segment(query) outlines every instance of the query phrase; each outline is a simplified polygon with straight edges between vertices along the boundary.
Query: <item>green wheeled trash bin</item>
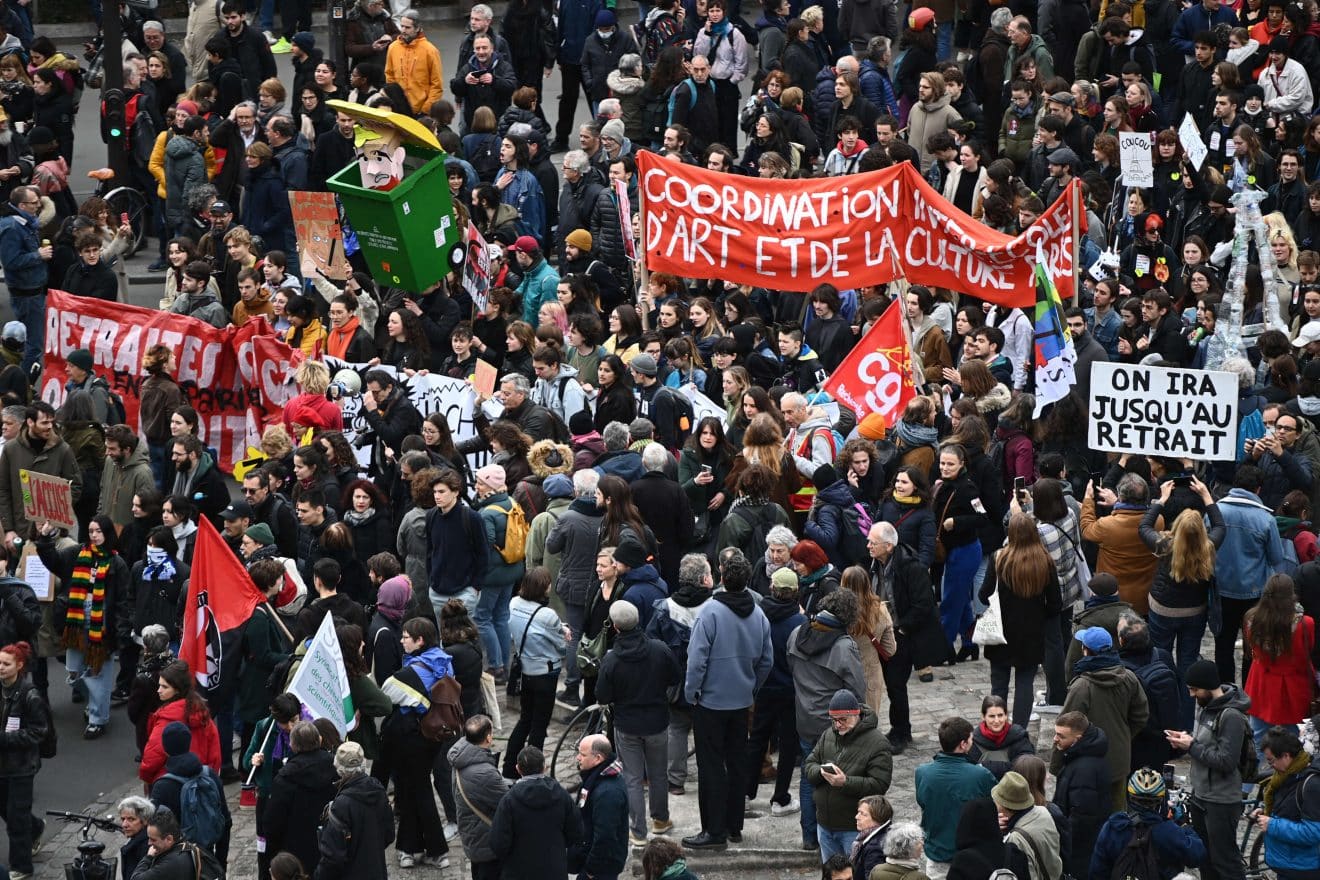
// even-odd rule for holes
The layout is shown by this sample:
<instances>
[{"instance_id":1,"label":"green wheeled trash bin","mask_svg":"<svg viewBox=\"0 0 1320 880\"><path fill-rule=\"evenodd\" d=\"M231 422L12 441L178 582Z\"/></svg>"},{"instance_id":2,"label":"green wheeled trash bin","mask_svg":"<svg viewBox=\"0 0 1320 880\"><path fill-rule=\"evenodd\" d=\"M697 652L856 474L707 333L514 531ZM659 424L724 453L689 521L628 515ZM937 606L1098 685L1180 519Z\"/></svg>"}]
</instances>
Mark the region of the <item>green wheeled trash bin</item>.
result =
<instances>
[{"instance_id":1,"label":"green wheeled trash bin","mask_svg":"<svg viewBox=\"0 0 1320 880\"><path fill-rule=\"evenodd\" d=\"M392 128L398 133L403 175L384 184L390 188L370 188L362 185L362 173L357 160L330 177L327 188L339 198L360 245L372 277L382 285L420 293L430 288L452 271L460 270L465 253L464 244L465 230L458 229L444 163L446 154L430 131L409 116L333 99L326 104L360 121L356 142L360 149L377 135Z\"/></svg>"}]
</instances>

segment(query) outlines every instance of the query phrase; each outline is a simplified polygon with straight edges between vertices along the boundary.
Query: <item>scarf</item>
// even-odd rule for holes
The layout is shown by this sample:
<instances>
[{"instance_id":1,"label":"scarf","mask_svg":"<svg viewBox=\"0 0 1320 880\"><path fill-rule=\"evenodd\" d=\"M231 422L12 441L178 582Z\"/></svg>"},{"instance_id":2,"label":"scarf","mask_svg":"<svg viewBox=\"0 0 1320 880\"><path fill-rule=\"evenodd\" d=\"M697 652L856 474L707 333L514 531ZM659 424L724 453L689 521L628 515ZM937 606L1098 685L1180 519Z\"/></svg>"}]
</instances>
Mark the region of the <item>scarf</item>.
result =
<instances>
[{"instance_id":1,"label":"scarf","mask_svg":"<svg viewBox=\"0 0 1320 880\"><path fill-rule=\"evenodd\" d=\"M1075 676L1088 672L1119 666L1121 662L1119 656L1112 649L1101 653L1082 657L1074 666Z\"/></svg>"},{"instance_id":2,"label":"scarf","mask_svg":"<svg viewBox=\"0 0 1320 880\"><path fill-rule=\"evenodd\" d=\"M345 359L347 348L360 325L359 319L355 316L351 316L345 323L342 328L331 328L328 335L326 346L327 353L336 358Z\"/></svg>"},{"instance_id":3,"label":"scarf","mask_svg":"<svg viewBox=\"0 0 1320 880\"><path fill-rule=\"evenodd\" d=\"M1264 808L1267 815L1273 815L1272 805L1274 796L1285 780L1290 776L1298 773L1308 768L1311 761L1311 755L1303 749L1300 754L1296 755L1291 763L1283 772L1275 771L1266 782L1263 795ZM1297 796L1300 800L1301 795L1300 790Z\"/></svg>"},{"instance_id":4,"label":"scarf","mask_svg":"<svg viewBox=\"0 0 1320 880\"><path fill-rule=\"evenodd\" d=\"M990 730L983 720L979 726L979 730L982 736L988 740L997 748L1002 746L1011 730L1011 724L1005 724L1001 731L997 733Z\"/></svg>"},{"instance_id":5,"label":"scarf","mask_svg":"<svg viewBox=\"0 0 1320 880\"><path fill-rule=\"evenodd\" d=\"M905 506L916 506L924 503L920 496L910 495L900 495L895 493L891 496L893 501L897 504Z\"/></svg>"},{"instance_id":6,"label":"scarf","mask_svg":"<svg viewBox=\"0 0 1320 880\"><path fill-rule=\"evenodd\" d=\"M684 859L679 858L668 867L661 876L660 880L664 880L682 877L687 871L687 866Z\"/></svg>"},{"instance_id":7,"label":"scarf","mask_svg":"<svg viewBox=\"0 0 1320 880\"><path fill-rule=\"evenodd\" d=\"M731 28L731 23L727 17L718 24L708 24L708 30L712 39L712 45L714 45L716 38L720 38L727 37Z\"/></svg>"},{"instance_id":8,"label":"scarf","mask_svg":"<svg viewBox=\"0 0 1320 880\"><path fill-rule=\"evenodd\" d=\"M98 675L112 648L107 644L105 623L107 574L110 563L110 554L89 544L79 550L71 576L62 645L67 648L79 650L84 654L85 662L93 675Z\"/></svg>"},{"instance_id":9,"label":"scarf","mask_svg":"<svg viewBox=\"0 0 1320 880\"><path fill-rule=\"evenodd\" d=\"M895 436L908 448L918 448L924 446L934 446L939 438L935 427L912 423L901 420L894 427Z\"/></svg>"},{"instance_id":10,"label":"scarf","mask_svg":"<svg viewBox=\"0 0 1320 880\"><path fill-rule=\"evenodd\" d=\"M168 554L164 549L155 547L148 547L146 553L146 560L143 571L143 578L147 581L169 581L173 579L176 573L176 569Z\"/></svg>"},{"instance_id":11,"label":"scarf","mask_svg":"<svg viewBox=\"0 0 1320 880\"><path fill-rule=\"evenodd\" d=\"M351 510L344 514L343 520L352 526L360 526L375 515L374 507L368 507L366 510L360 513L355 510Z\"/></svg>"}]
</instances>

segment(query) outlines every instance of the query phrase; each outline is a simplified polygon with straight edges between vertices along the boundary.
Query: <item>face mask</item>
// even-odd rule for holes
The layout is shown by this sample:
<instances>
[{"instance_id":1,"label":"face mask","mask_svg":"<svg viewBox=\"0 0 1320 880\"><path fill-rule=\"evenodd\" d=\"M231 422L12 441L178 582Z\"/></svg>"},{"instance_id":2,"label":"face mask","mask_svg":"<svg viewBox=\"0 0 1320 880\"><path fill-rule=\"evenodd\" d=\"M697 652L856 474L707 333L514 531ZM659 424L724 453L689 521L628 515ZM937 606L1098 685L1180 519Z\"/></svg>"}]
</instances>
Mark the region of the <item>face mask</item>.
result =
<instances>
[{"instance_id":1,"label":"face mask","mask_svg":"<svg viewBox=\"0 0 1320 880\"><path fill-rule=\"evenodd\" d=\"M603 40L607 40L614 34L613 30L605 30L597 29L597 35Z\"/></svg>"},{"instance_id":2,"label":"face mask","mask_svg":"<svg viewBox=\"0 0 1320 880\"><path fill-rule=\"evenodd\" d=\"M168 554L164 549L155 547L148 547L146 555L148 563L154 565L158 565L166 561Z\"/></svg>"}]
</instances>

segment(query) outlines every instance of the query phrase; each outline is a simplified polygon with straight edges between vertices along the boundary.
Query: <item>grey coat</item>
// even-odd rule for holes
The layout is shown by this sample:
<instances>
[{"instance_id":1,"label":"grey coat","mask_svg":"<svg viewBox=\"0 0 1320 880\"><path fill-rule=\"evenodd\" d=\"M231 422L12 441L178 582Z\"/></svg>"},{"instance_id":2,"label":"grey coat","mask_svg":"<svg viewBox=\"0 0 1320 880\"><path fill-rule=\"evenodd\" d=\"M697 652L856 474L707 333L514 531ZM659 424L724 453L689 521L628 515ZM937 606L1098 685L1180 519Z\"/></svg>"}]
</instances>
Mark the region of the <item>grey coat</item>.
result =
<instances>
[{"instance_id":1,"label":"grey coat","mask_svg":"<svg viewBox=\"0 0 1320 880\"><path fill-rule=\"evenodd\" d=\"M799 737L814 743L829 726L828 705L835 692L841 688L850 690L861 702L865 700L867 689L859 648L851 636L809 622L794 629L787 638L787 660L792 671L795 695L796 724Z\"/></svg>"},{"instance_id":2,"label":"grey coat","mask_svg":"<svg viewBox=\"0 0 1320 880\"><path fill-rule=\"evenodd\" d=\"M447 756L453 771L457 823L465 854L470 862L479 863L495 861L496 857L490 846L489 838L492 821L499 803L511 785L498 770L496 756L488 749L475 745L461 737L449 750Z\"/></svg>"},{"instance_id":3,"label":"grey coat","mask_svg":"<svg viewBox=\"0 0 1320 880\"><path fill-rule=\"evenodd\" d=\"M603 512L596 508L593 499L575 499L550 531L545 546L547 553L560 554L561 559L559 575L554 589L565 603L585 606L589 592L596 584L595 567L599 533Z\"/></svg>"},{"instance_id":4,"label":"grey coat","mask_svg":"<svg viewBox=\"0 0 1320 880\"><path fill-rule=\"evenodd\" d=\"M198 144L187 136L179 135L169 138L165 148L166 200L167 221L175 227L181 226L187 222L189 213L187 199L189 194L207 180L204 154Z\"/></svg>"}]
</instances>

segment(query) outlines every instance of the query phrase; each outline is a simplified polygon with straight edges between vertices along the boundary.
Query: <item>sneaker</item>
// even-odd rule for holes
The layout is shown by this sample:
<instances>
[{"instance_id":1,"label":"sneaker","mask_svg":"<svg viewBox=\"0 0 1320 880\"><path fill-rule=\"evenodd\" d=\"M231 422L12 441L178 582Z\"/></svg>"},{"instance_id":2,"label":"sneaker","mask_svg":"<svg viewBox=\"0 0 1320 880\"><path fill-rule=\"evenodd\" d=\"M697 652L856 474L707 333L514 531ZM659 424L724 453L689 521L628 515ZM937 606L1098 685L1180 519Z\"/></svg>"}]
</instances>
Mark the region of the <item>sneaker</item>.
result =
<instances>
[{"instance_id":1,"label":"sneaker","mask_svg":"<svg viewBox=\"0 0 1320 880\"><path fill-rule=\"evenodd\" d=\"M933 672L928 672L920 674L918 677L920 682L927 683L933 682L934 678Z\"/></svg>"},{"instance_id":2,"label":"sneaker","mask_svg":"<svg viewBox=\"0 0 1320 880\"><path fill-rule=\"evenodd\" d=\"M159 259L147 266L147 271L153 273L159 273L164 272L169 268L167 263L163 259Z\"/></svg>"},{"instance_id":3,"label":"sneaker","mask_svg":"<svg viewBox=\"0 0 1320 880\"><path fill-rule=\"evenodd\" d=\"M277 39L270 30L264 30L262 33L267 42L268 45L274 45L277 41Z\"/></svg>"},{"instance_id":4,"label":"sneaker","mask_svg":"<svg viewBox=\"0 0 1320 880\"><path fill-rule=\"evenodd\" d=\"M732 830L728 832L728 841L732 843L739 844L742 842L742 835L741 831L734 831Z\"/></svg>"},{"instance_id":5,"label":"sneaker","mask_svg":"<svg viewBox=\"0 0 1320 880\"><path fill-rule=\"evenodd\" d=\"M272 54L288 54L292 47L290 42L282 36L274 43L270 47Z\"/></svg>"},{"instance_id":6,"label":"sneaker","mask_svg":"<svg viewBox=\"0 0 1320 880\"><path fill-rule=\"evenodd\" d=\"M651 833L657 835L662 835L667 834L673 830L674 824L671 820L666 820L652 819L651 824Z\"/></svg>"},{"instance_id":7,"label":"sneaker","mask_svg":"<svg viewBox=\"0 0 1320 880\"><path fill-rule=\"evenodd\" d=\"M1029 717L1029 722L1038 722L1040 719L1040 714L1036 712L1032 712Z\"/></svg>"},{"instance_id":8,"label":"sneaker","mask_svg":"<svg viewBox=\"0 0 1320 880\"><path fill-rule=\"evenodd\" d=\"M423 866L433 866L441 869L448 868L450 864L450 859L446 856L436 856L428 855L423 853L416 856L415 864L420 867Z\"/></svg>"},{"instance_id":9,"label":"sneaker","mask_svg":"<svg viewBox=\"0 0 1320 880\"><path fill-rule=\"evenodd\" d=\"M411 869L415 867L416 863L416 859L413 854L401 852L398 855L399 868L404 869Z\"/></svg>"},{"instance_id":10,"label":"sneaker","mask_svg":"<svg viewBox=\"0 0 1320 880\"><path fill-rule=\"evenodd\" d=\"M647 844L647 838L645 834L639 836L630 831L629 834L629 842L632 847L645 847Z\"/></svg>"},{"instance_id":11,"label":"sneaker","mask_svg":"<svg viewBox=\"0 0 1320 880\"><path fill-rule=\"evenodd\" d=\"M114 706L124 705L130 698L130 692L126 689L115 689L111 695L111 704Z\"/></svg>"},{"instance_id":12,"label":"sneaker","mask_svg":"<svg viewBox=\"0 0 1320 880\"><path fill-rule=\"evenodd\" d=\"M1036 712L1050 714L1061 714L1063 707L1059 704L1052 704L1041 702L1037 702L1034 707Z\"/></svg>"},{"instance_id":13,"label":"sneaker","mask_svg":"<svg viewBox=\"0 0 1320 880\"><path fill-rule=\"evenodd\" d=\"M444 824L443 830L446 841L451 841L458 835L459 831L456 822L448 822Z\"/></svg>"},{"instance_id":14,"label":"sneaker","mask_svg":"<svg viewBox=\"0 0 1320 880\"><path fill-rule=\"evenodd\" d=\"M800 810L800 805L792 800L790 796L789 802L785 804L771 803L771 817L779 817L797 814Z\"/></svg>"},{"instance_id":15,"label":"sneaker","mask_svg":"<svg viewBox=\"0 0 1320 880\"><path fill-rule=\"evenodd\" d=\"M45 821L40 821L34 834L31 849L32 856L39 854L42 847L44 835L46 831L46 826ZM11 878L15 875L11 871Z\"/></svg>"},{"instance_id":16,"label":"sneaker","mask_svg":"<svg viewBox=\"0 0 1320 880\"><path fill-rule=\"evenodd\" d=\"M10 871L8 875L11 880L31 880L35 874L12 871Z\"/></svg>"},{"instance_id":17,"label":"sneaker","mask_svg":"<svg viewBox=\"0 0 1320 880\"><path fill-rule=\"evenodd\" d=\"M83 738L86 740L92 740L97 739L105 735L108 725L90 724L84 729Z\"/></svg>"}]
</instances>

